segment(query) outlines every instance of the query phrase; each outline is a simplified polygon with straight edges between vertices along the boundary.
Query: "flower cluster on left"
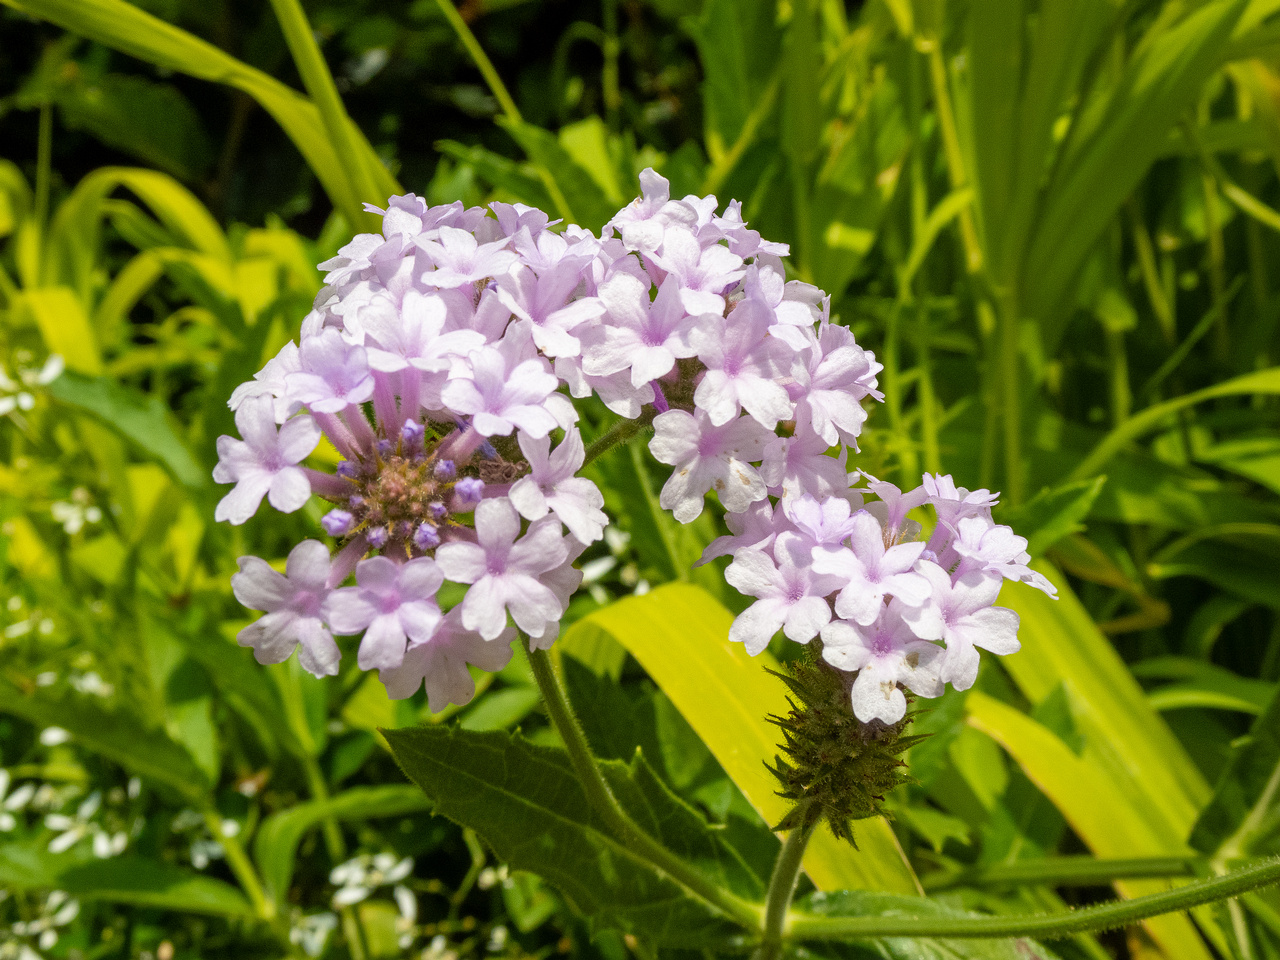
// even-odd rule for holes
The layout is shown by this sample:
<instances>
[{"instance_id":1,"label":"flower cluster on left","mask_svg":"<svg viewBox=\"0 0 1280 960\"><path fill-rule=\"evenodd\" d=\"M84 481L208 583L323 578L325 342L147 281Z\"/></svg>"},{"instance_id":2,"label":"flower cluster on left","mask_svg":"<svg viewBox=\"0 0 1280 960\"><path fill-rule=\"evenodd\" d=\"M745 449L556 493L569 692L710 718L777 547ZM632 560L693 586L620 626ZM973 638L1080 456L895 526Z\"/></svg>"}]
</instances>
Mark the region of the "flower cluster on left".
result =
<instances>
[{"instance_id":1,"label":"flower cluster on left","mask_svg":"<svg viewBox=\"0 0 1280 960\"><path fill-rule=\"evenodd\" d=\"M216 481L236 484L217 506L216 518L240 525L256 512L264 496L275 509L291 513L316 494L333 504L321 526L341 544L335 554L320 540L304 540L290 552L283 575L259 558L245 556L231 582L237 600L266 614L239 634L263 664L283 661L297 648L302 666L317 676L336 673L340 653L333 636L362 634L357 657L361 669L377 669L391 696L406 697L425 685L431 710L469 700L475 690L466 664L497 671L509 661L516 625L537 648L551 645L570 597L582 578L571 564L604 530L603 496L590 480L576 475L586 456L572 402L562 393L551 360L578 352L574 328L604 312L590 277L600 242L581 230L552 233L545 213L518 205L430 207L413 195L393 198L383 214L383 233L359 235L326 264L326 284L303 323L299 343L290 342L230 399L241 438L219 437ZM341 457L333 474L302 465L325 437ZM443 613L436 596L446 579L466 588L462 601Z\"/></svg>"}]
</instances>

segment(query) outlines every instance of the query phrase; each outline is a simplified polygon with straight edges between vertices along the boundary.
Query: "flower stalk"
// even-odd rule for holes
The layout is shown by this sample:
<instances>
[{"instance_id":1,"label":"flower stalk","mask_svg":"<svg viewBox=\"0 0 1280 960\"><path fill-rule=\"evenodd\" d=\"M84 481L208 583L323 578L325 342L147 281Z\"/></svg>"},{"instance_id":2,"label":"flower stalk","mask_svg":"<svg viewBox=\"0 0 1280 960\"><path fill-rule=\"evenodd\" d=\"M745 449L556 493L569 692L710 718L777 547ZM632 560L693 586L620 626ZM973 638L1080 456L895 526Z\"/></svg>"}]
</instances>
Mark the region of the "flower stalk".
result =
<instances>
[{"instance_id":1,"label":"flower stalk","mask_svg":"<svg viewBox=\"0 0 1280 960\"><path fill-rule=\"evenodd\" d=\"M788 913L798 880L804 853L819 820L804 816L802 811L799 826L787 834L774 866L766 898L766 907L763 939L753 956L753 960L775 960L780 956ZM803 801L796 808L807 807L813 801Z\"/></svg>"}]
</instances>

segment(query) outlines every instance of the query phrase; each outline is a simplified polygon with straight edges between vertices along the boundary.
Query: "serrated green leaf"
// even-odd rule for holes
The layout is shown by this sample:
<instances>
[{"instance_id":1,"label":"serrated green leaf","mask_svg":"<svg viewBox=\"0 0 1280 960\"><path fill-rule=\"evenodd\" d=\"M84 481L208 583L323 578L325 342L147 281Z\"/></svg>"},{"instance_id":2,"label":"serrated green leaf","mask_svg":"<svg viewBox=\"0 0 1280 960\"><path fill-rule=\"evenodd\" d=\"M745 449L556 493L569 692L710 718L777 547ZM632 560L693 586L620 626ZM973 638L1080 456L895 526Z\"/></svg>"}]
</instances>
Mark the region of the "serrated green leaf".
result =
<instances>
[{"instance_id":1,"label":"serrated green leaf","mask_svg":"<svg viewBox=\"0 0 1280 960\"><path fill-rule=\"evenodd\" d=\"M536 746L518 734L417 727L384 732L401 767L435 803L435 812L475 831L512 867L537 873L560 890L596 927L617 927L637 933L658 946L723 946L739 935L739 929L618 838L604 825L584 792L563 749ZM753 888L762 895L764 886L691 808L684 805L658 781L640 757L630 766L610 760L601 764L617 799L638 824L672 851L731 889Z\"/></svg>"},{"instance_id":2,"label":"serrated green leaf","mask_svg":"<svg viewBox=\"0 0 1280 960\"><path fill-rule=\"evenodd\" d=\"M788 803L776 795L777 783L764 765L777 753L778 731L764 718L787 713L786 687L765 668L778 669L777 662L766 652L752 659L741 646L727 642L733 615L702 589L684 584L667 584L643 596L626 598L579 621L566 635L589 624L606 630L636 658L707 745L722 767L765 821L776 825L787 812ZM857 851L837 839L825 827L816 832L805 855L804 869L820 889L869 888L908 894L919 892L916 879L887 823L880 818L861 821L856 825Z\"/></svg>"}]
</instances>

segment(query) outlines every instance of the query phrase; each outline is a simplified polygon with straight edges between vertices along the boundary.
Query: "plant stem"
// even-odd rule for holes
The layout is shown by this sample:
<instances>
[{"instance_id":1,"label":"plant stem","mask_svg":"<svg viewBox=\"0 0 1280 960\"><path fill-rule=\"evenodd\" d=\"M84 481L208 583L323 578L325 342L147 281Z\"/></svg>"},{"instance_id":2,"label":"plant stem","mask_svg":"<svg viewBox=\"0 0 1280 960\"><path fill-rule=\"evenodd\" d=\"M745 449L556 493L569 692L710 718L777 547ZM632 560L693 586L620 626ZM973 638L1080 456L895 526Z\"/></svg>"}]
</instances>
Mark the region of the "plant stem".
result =
<instances>
[{"instance_id":1,"label":"plant stem","mask_svg":"<svg viewBox=\"0 0 1280 960\"><path fill-rule=\"evenodd\" d=\"M761 918L760 908L743 900L709 880L639 828L622 808L591 753L585 734L575 716L546 651L527 646L528 660L551 721L564 742L570 759L588 800L617 839L640 854L669 875L671 879L734 921L752 929L759 929Z\"/></svg>"},{"instance_id":2,"label":"plant stem","mask_svg":"<svg viewBox=\"0 0 1280 960\"><path fill-rule=\"evenodd\" d=\"M1021 378L1020 329L1016 298L1007 291L1001 291L997 298L998 308L999 367L1001 403L1001 413L1004 423L1005 480L1004 485L1006 499L1012 507L1021 504L1023 489L1023 468L1021 451L1022 431L1020 382Z\"/></svg>"},{"instance_id":3,"label":"plant stem","mask_svg":"<svg viewBox=\"0 0 1280 960\"><path fill-rule=\"evenodd\" d=\"M252 863L237 839L223 831L221 817L216 810L207 810L204 814L205 823L213 837L223 849L227 864L248 897L255 912L260 918L269 921L274 920L276 916L274 903L268 899Z\"/></svg>"},{"instance_id":4,"label":"plant stem","mask_svg":"<svg viewBox=\"0 0 1280 960\"><path fill-rule=\"evenodd\" d=\"M364 211L361 203L386 201L373 186L364 165L364 157L352 135L352 122L347 113L299 0L270 0L304 86L317 107L328 135L339 157L345 162L347 186L349 193L344 213L358 229L361 225L380 226L380 219Z\"/></svg>"},{"instance_id":5,"label":"plant stem","mask_svg":"<svg viewBox=\"0 0 1280 960\"><path fill-rule=\"evenodd\" d=\"M922 42L918 41L918 48L923 48L928 60L932 91L937 111L939 128L952 190L962 189L968 182L949 87L949 82L943 57L940 38L931 38ZM965 207L959 214L960 231L965 252L966 268L970 274L978 273L982 268L984 260L974 221L973 205Z\"/></svg>"},{"instance_id":6,"label":"plant stem","mask_svg":"<svg viewBox=\"0 0 1280 960\"><path fill-rule=\"evenodd\" d=\"M780 954L783 944L784 926L800 872L803 855L814 830L821 818L810 822L802 821L802 825L790 831L785 839L774 866L767 894L763 940L753 955L753 960L775 960ZM803 800L800 805L810 805L812 800Z\"/></svg>"},{"instance_id":7,"label":"plant stem","mask_svg":"<svg viewBox=\"0 0 1280 960\"><path fill-rule=\"evenodd\" d=\"M1227 899L1280 881L1280 858L1270 858L1222 877L1197 881L1166 892L1074 910L1063 914L1006 915L971 917L906 915L839 917L792 914L787 937L792 940L842 940L894 936L966 938L997 938L1026 936L1052 939L1124 926L1158 915L1182 911L1203 904Z\"/></svg>"},{"instance_id":8,"label":"plant stem","mask_svg":"<svg viewBox=\"0 0 1280 960\"><path fill-rule=\"evenodd\" d=\"M656 412L652 407L638 418L619 420L585 449L584 467L614 447L628 443L651 425Z\"/></svg>"},{"instance_id":9,"label":"plant stem","mask_svg":"<svg viewBox=\"0 0 1280 960\"><path fill-rule=\"evenodd\" d=\"M1133 878L1183 876L1190 874L1199 857L1157 857L1114 859L1099 859L1086 855L1043 858L944 873L923 879L923 887L930 892L962 886L992 886L1005 884L1063 886L1092 886L1107 884L1116 879Z\"/></svg>"},{"instance_id":10,"label":"plant stem","mask_svg":"<svg viewBox=\"0 0 1280 960\"><path fill-rule=\"evenodd\" d=\"M34 204L34 218L42 244L48 228L48 221L52 159L52 105L45 104L40 107L39 115L36 176Z\"/></svg>"}]
</instances>

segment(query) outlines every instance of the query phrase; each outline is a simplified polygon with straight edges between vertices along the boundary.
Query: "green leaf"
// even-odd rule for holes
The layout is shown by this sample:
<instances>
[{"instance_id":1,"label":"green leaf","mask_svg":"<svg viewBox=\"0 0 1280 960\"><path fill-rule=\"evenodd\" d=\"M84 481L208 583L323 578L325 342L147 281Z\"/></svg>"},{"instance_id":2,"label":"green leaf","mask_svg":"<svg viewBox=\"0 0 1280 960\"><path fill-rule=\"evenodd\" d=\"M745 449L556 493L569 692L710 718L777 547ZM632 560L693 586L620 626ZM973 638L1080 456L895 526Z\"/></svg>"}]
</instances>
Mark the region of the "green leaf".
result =
<instances>
[{"instance_id":1,"label":"green leaf","mask_svg":"<svg viewBox=\"0 0 1280 960\"><path fill-rule=\"evenodd\" d=\"M364 200L383 201L390 195L404 193L368 143L354 129L351 134L363 159L362 167L374 176L381 195L372 199L351 195L348 177L330 140L319 112L311 101L268 75L240 61L204 41L122 0L0 0L10 7L166 69L234 87L254 98L277 122L296 145L334 203L353 222L361 221L360 204Z\"/></svg>"},{"instance_id":2,"label":"green leaf","mask_svg":"<svg viewBox=\"0 0 1280 960\"><path fill-rule=\"evenodd\" d=\"M1025 937L1001 939L946 939L883 937L859 942L856 947L811 944L821 955L856 958L881 958L885 960L1056 960L1056 955L1041 945ZM931 900L865 891L841 891L833 893L817 892L797 902L796 907L810 915L820 917L884 916L964 917L981 915L949 908Z\"/></svg>"},{"instance_id":3,"label":"green leaf","mask_svg":"<svg viewBox=\"0 0 1280 960\"><path fill-rule=\"evenodd\" d=\"M587 799L563 749L536 746L518 734L433 728L384 731L399 764L435 803L435 812L475 831L513 868L533 871L558 888L597 928L612 926L635 932L656 945L711 947L732 942L739 929L610 832ZM628 766L613 760L601 765L622 807L647 831L673 851L732 889L763 895L764 879L751 873L708 825L658 781L641 757Z\"/></svg>"},{"instance_id":4,"label":"green leaf","mask_svg":"<svg viewBox=\"0 0 1280 960\"><path fill-rule=\"evenodd\" d=\"M1083 520L1087 517L1105 482L1105 475L1094 479L1065 484L1053 489L1046 488L1015 511L1008 511L1002 519L1028 540L1028 552L1034 557L1043 556L1048 549L1065 537L1084 530Z\"/></svg>"},{"instance_id":5,"label":"green leaf","mask_svg":"<svg viewBox=\"0 0 1280 960\"><path fill-rule=\"evenodd\" d=\"M1246 856L1267 833L1265 819L1276 807L1277 789L1280 784L1280 693L1252 724L1248 735L1233 747L1231 757L1219 780L1213 797L1200 815L1190 836L1191 846L1210 855L1225 852L1230 857Z\"/></svg>"},{"instance_id":6,"label":"green leaf","mask_svg":"<svg viewBox=\"0 0 1280 960\"><path fill-rule=\"evenodd\" d=\"M0 711L11 713L41 727L58 726L70 732L78 744L101 755L149 781L168 787L191 803L203 805L209 785L203 772L186 750L160 731L146 728L134 717L122 710L110 710L94 699L69 692L54 694L38 689L26 693L0 678Z\"/></svg>"},{"instance_id":7,"label":"green leaf","mask_svg":"<svg viewBox=\"0 0 1280 960\"><path fill-rule=\"evenodd\" d=\"M765 671L778 665L766 652L753 660L740 645L727 641L733 615L700 588L682 584L667 584L645 595L623 599L580 620L566 635L591 626L606 630L636 658L706 744L733 781L767 824L780 822L789 805L776 795L777 783L763 764L776 755L779 736L765 716L787 713L786 687ZM866 888L909 894L918 892L917 881L888 824L882 819L860 821L854 830L860 848L857 852L839 841L825 828L816 832L805 855L804 868L819 889Z\"/></svg>"},{"instance_id":8,"label":"green leaf","mask_svg":"<svg viewBox=\"0 0 1280 960\"><path fill-rule=\"evenodd\" d=\"M590 230L598 230L617 212L618 204L610 200L592 175L580 165L552 133L528 123L514 123L502 120L501 125L509 132L535 165L541 168L558 189L560 196L552 198L561 216Z\"/></svg>"},{"instance_id":9,"label":"green leaf","mask_svg":"<svg viewBox=\"0 0 1280 960\"><path fill-rule=\"evenodd\" d=\"M98 420L132 442L164 466L178 482L191 489L204 491L211 486L209 475L196 461L174 428L166 404L157 397L142 394L109 378L91 378L65 373L48 386L48 392L57 400Z\"/></svg>"},{"instance_id":10,"label":"green leaf","mask_svg":"<svg viewBox=\"0 0 1280 960\"><path fill-rule=\"evenodd\" d=\"M68 370L90 376L102 375L103 367L100 347L90 326L89 318L81 301L70 288L63 285L24 290L14 301L14 309L30 315L38 328L50 353L62 355Z\"/></svg>"},{"instance_id":11,"label":"green leaf","mask_svg":"<svg viewBox=\"0 0 1280 960\"><path fill-rule=\"evenodd\" d=\"M254 910L237 889L222 881L173 866L133 856L122 856L104 860L93 860L65 869L58 874L56 886L75 897L184 912L239 917L254 917Z\"/></svg>"},{"instance_id":12,"label":"green leaf","mask_svg":"<svg viewBox=\"0 0 1280 960\"><path fill-rule=\"evenodd\" d=\"M1122 857L1190 854L1190 850L1182 840L1168 838L1140 795L1115 780L1106 768L1086 757L1080 757L1050 731L1021 712L974 689L966 701L970 724L1002 745L1036 785L1062 813L1080 838L1099 857ZM1162 916L1145 921L1143 926L1169 957L1208 959L1209 955L1189 919L1184 916ZM1165 889L1161 881L1127 880L1114 884L1123 897L1135 897Z\"/></svg>"},{"instance_id":13,"label":"green leaf","mask_svg":"<svg viewBox=\"0 0 1280 960\"><path fill-rule=\"evenodd\" d=\"M306 833L328 819L343 821L410 815L426 811L430 806L419 790L405 785L390 785L378 787L353 787L330 799L302 803L269 817L263 822L254 839L253 854L268 893L278 903L284 903L288 895L296 863L296 849Z\"/></svg>"}]
</instances>

